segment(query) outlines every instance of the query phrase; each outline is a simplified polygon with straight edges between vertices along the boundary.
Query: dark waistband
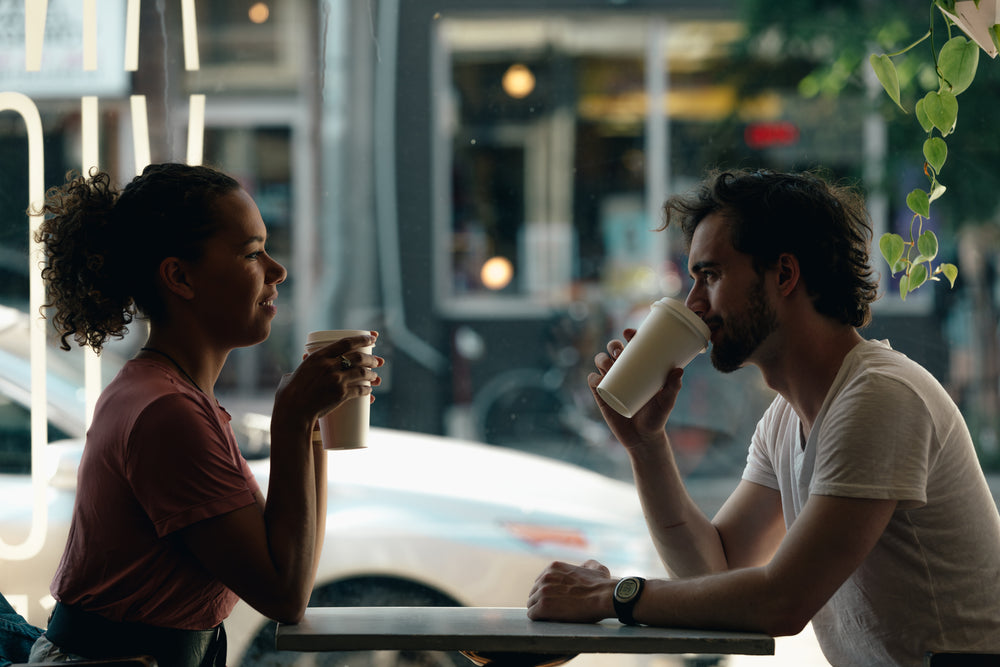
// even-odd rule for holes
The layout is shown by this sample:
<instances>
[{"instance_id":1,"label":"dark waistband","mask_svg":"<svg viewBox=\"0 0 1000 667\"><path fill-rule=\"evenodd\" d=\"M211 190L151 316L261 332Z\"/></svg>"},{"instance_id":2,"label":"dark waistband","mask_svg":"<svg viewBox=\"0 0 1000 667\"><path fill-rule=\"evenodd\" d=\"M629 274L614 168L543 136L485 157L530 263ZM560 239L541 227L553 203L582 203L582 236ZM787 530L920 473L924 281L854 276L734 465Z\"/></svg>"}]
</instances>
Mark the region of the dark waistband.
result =
<instances>
[{"instance_id":1,"label":"dark waistband","mask_svg":"<svg viewBox=\"0 0 1000 667\"><path fill-rule=\"evenodd\" d=\"M159 627L140 623L113 621L98 614L83 610L74 605L67 605L57 602L45 631L46 638L63 651L91 659L146 655L153 655L160 667L225 667L226 655L225 629L222 625L203 631Z\"/></svg>"}]
</instances>

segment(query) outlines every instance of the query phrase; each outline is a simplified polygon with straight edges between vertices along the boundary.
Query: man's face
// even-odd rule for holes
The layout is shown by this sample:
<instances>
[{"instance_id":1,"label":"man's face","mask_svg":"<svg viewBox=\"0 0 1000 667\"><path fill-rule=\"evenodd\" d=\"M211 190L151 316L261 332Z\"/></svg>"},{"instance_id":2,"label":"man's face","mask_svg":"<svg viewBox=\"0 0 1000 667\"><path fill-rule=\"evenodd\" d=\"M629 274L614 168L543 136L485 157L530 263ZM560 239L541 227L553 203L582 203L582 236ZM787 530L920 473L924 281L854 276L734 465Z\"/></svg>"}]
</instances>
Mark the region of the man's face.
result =
<instances>
[{"instance_id":1,"label":"man's face","mask_svg":"<svg viewBox=\"0 0 1000 667\"><path fill-rule=\"evenodd\" d=\"M689 256L689 271L695 282L685 303L705 321L711 330L711 361L720 372L731 372L750 362L763 343L777 327L777 317L768 300L764 278L755 272L750 256L739 252L732 247L729 226L723 217L713 214L706 217L698 226L693 236Z\"/></svg>"}]
</instances>

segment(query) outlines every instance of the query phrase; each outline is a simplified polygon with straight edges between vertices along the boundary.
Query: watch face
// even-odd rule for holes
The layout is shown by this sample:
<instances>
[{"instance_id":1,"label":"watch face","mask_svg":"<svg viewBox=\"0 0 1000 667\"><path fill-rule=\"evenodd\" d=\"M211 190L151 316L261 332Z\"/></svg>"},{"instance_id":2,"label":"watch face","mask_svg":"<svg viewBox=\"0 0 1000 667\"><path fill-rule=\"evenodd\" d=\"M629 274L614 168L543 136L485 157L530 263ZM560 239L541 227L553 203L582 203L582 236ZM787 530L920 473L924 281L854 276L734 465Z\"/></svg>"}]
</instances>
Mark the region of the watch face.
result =
<instances>
[{"instance_id":1,"label":"watch face","mask_svg":"<svg viewBox=\"0 0 1000 667\"><path fill-rule=\"evenodd\" d=\"M627 601L633 597L637 592L639 588L639 584L637 580L633 578L625 578L618 583L615 590L615 597L622 601Z\"/></svg>"}]
</instances>

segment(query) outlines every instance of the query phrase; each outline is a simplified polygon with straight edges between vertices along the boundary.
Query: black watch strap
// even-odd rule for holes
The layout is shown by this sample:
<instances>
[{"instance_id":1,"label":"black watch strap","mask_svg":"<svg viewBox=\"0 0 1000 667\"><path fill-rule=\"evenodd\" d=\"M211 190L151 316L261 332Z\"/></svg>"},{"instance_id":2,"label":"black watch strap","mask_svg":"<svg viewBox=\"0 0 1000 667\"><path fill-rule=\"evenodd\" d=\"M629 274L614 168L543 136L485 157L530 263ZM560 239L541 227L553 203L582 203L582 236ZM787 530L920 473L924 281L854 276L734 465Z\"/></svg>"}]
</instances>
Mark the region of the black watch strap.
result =
<instances>
[{"instance_id":1,"label":"black watch strap","mask_svg":"<svg viewBox=\"0 0 1000 667\"><path fill-rule=\"evenodd\" d=\"M620 622L627 625L637 625L633 615L634 607L642 593L645 581L642 577L630 576L620 580L614 589L613 598L613 603L616 614Z\"/></svg>"}]
</instances>

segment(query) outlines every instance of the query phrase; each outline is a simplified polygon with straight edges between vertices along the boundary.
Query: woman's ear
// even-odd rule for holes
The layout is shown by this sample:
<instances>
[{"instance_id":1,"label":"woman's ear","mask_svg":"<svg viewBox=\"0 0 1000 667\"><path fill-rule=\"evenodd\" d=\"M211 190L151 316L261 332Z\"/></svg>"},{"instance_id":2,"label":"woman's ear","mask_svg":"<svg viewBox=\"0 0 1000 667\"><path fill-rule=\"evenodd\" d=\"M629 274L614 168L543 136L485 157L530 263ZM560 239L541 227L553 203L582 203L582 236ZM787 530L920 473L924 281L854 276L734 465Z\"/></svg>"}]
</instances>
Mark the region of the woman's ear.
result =
<instances>
[{"instance_id":1,"label":"woman's ear","mask_svg":"<svg viewBox=\"0 0 1000 667\"><path fill-rule=\"evenodd\" d=\"M168 292L174 294L183 299L190 299L194 297L194 290L189 281L189 277L186 271L184 262L180 259L176 257L167 257L161 263L159 267L159 277Z\"/></svg>"}]
</instances>

